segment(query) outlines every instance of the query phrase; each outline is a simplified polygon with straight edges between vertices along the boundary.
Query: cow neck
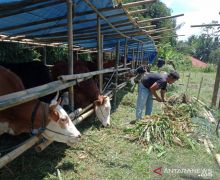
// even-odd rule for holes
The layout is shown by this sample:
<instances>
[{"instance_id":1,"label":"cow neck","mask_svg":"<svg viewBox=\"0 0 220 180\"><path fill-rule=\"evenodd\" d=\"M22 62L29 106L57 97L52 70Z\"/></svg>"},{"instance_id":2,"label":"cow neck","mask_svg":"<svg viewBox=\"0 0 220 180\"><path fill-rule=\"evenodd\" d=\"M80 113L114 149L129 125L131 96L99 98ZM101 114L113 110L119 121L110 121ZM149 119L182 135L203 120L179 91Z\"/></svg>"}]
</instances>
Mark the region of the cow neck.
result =
<instances>
[{"instance_id":1,"label":"cow neck","mask_svg":"<svg viewBox=\"0 0 220 180\"><path fill-rule=\"evenodd\" d=\"M37 100L32 108L33 109L31 115L30 119L31 123L31 130L36 129L42 129L42 130L46 127L49 122L47 121L48 117L49 108L48 104L45 103L38 100Z\"/></svg>"}]
</instances>

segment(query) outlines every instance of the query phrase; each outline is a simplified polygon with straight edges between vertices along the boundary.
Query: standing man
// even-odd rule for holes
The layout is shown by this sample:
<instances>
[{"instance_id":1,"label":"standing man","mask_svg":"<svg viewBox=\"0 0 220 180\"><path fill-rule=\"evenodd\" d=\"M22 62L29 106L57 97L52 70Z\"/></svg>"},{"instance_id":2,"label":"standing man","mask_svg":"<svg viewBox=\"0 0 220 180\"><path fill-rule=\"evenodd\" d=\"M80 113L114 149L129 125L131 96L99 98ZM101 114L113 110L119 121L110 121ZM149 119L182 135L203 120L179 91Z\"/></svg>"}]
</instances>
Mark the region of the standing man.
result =
<instances>
[{"instance_id":1,"label":"standing man","mask_svg":"<svg viewBox=\"0 0 220 180\"><path fill-rule=\"evenodd\" d=\"M166 91L167 83L172 84L177 80L179 79L179 74L175 71L173 71L168 74L151 73L146 76L144 76L139 84L138 91L137 103L136 110L136 120L138 120L142 119L143 116L142 116L144 108L146 108L145 111L145 115L151 115L153 103L153 95L157 101L160 102L165 102L165 99L164 99ZM157 93L158 90L160 90L160 97ZM137 121L133 121L134 124Z\"/></svg>"}]
</instances>

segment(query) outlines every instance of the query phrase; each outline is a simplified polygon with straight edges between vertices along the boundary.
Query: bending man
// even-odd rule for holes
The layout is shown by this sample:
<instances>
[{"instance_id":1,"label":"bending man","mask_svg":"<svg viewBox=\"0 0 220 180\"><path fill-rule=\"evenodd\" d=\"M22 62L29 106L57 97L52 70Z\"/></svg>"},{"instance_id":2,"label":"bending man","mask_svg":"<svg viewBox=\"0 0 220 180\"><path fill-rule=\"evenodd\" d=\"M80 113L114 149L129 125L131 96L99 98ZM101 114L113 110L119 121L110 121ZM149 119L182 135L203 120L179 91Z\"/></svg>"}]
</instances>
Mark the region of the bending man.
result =
<instances>
[{"instance_id":1,"label":"bending man","mask_svg":"<svg viewBox=\"0 0 220 180\"><path fill-rule=\"evenodd\" d=\"M146 76L144 76L139 84L138 91L137 103L136 110L136 120L138 120L142 119L142 116L144 108L145 108L145 115L151 115L152 111L153 101L153 95L157 101L160 102L165 102L165 95L166 91L167 83L172 84L177 80L179 79L179 74L175 71L173 71L168 74L151 73ZM160 90L160 97L157 93L158 90Z\"/></svg>"}]
</instances>

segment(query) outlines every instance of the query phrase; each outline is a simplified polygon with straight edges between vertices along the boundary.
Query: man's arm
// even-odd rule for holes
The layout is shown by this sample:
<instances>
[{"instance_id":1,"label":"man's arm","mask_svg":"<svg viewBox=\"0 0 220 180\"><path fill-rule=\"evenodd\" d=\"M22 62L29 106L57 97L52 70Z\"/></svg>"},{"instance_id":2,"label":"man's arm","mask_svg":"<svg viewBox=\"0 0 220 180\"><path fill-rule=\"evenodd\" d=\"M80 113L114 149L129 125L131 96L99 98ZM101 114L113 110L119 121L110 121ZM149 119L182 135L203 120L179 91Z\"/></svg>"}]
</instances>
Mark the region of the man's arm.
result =
<instances>
[{"instance_id":1,"label":"man's arm","mask_svg":"<svg viewBox=\"0 0 220 180\"><path fill-rule=\"evenodd\" d=\"M165 96L166 90L161 90L161 95L162 101L166 102L165 101Z\"/></svg>"},{"instance_id":2,"label":"man's arm","mask_svg":"<svg viewBox=\"0 0 220 180\"><path fill-rule=\"evenodd\" d=\"M159 87L157 83L155 82L150 88L150 90L153 95L154 96L155 96L157 101L162 102L163 101L162 98L159 97L156 91L160 88Z\"/></svg>"}]
</instances>

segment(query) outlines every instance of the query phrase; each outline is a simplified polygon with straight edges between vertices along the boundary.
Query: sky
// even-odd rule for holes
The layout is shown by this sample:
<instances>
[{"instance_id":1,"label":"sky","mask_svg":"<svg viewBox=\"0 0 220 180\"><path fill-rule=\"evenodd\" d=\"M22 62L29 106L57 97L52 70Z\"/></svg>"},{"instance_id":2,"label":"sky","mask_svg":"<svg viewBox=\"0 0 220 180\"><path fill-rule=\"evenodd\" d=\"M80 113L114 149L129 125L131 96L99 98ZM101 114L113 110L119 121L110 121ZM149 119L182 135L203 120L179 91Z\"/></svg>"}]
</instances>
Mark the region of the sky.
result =
<instances>
[{"instance_id":1,"label":"sky","mask_svg":"<svg viewBox=\"0 0 220 180\"><path fill-rule=\"evenodd\" d=\"M178 36L179 35L185 35L184 37L180 37L177 39L182 40L186 40L189 36L193 35L197 35L201 34L201 28L193 28L189 27L192 25L205 24L209 24L214 20L219 22L220 24L220 14L219 16L220 8L220 0L161 0L162 2L166 4L166 6L172 10L172 15L181 14L183 13L185 15L180 17L176 18L177 24L178 25L182 23L184 23L184 24L181 29L177 31Z\"/></svg>"}]
</instances>

